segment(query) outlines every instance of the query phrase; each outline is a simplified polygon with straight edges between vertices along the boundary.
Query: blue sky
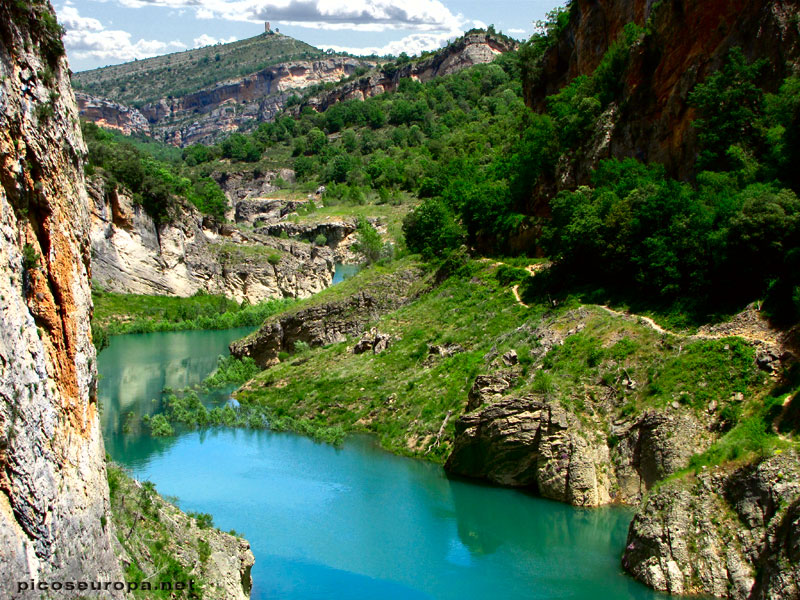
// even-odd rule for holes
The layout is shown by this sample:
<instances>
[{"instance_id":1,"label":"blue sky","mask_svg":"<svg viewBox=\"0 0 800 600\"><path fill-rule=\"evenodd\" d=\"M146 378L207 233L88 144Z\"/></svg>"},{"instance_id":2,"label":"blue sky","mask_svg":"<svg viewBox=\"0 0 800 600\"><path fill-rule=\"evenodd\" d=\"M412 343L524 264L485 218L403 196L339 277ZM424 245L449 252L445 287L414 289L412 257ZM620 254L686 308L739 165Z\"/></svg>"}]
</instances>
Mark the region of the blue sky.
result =
<instances>
[{"instance_id":1,"label":"blue sky","mask_svg":"<svg viewBox=\"0 0 800 600\"><path fill-rule=\"evenodd\" d=\"M71 68L77 71L223 42L247 38L262 33L265 19L286 34L324 49L330 48L358 53L398 54L402 51L412 54L439 47L465 30L492 24L499 30L519 39L527 38L532 33L535 21L543 19L546 12L563 3L556 0L499 0L489 1L467 0L53 0L59 19L67 30L65 41Z\"/></svg>"}]
</instances>

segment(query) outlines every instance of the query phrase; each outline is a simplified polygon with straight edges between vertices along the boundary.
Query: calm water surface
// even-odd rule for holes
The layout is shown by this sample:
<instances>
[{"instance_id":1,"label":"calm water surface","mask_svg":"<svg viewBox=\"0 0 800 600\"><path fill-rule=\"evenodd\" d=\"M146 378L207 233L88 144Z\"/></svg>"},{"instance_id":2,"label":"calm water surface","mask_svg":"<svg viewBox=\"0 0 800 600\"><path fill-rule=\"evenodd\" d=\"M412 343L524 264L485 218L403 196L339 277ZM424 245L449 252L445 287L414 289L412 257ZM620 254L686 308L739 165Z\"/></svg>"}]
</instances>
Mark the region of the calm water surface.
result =
<instances>
[{"instance_id":1,"label":"calm water surface","mask_svg":"<svg viewBox=\"0 0 800 600\"><path fill-rule=\"evenodd\" d=\"M355 264L349 264L335 263L335 270L332 281L332 285L339 283L353 276L359 272L361 268L361 265Z\"/></svg>"},{"instance_id":2,"label":"calm water surface","mask_svg":"<svg viewBox=\"0 0 800 600\"><path fill-rule=\"evenodd\" d=\"M244 335L248 330L228 330L116 336L98 358L103 425L107 451L118 462L127 466L137 478L153 480L160 493L179 497L182 509L211 513L218 528L237 530L250 540L255 557L253 599L556 599L665 599L626 577L618 565L631 512L618 508L581 510L514 491L447 479L441 467L385 453L368 437L351 438L339 449L292 434L223 429L185 433L170 439L154 439L136 429L124 434L122 424L125 414L152 414L159 406L162 387L180 388L201 381L213 368L230 341ZM227 401L226 390L204 398L211 405Z\"/></svg>"}]
</instances>

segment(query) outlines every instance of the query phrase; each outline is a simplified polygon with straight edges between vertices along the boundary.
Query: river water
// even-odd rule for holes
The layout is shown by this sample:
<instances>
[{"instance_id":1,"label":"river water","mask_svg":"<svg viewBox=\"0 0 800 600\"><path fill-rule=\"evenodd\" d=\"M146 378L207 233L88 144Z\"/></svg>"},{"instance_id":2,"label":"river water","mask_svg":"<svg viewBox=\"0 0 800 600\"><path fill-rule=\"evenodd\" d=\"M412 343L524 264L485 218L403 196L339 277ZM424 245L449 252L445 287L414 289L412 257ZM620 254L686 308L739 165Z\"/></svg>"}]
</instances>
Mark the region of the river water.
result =
<instances>
[{"instance_id":1,"label":"river water","mask_svg":"<svg viewBox=\"0 0 800 600\"><path fill-rule=\"evenodd\" d=\"M110 346L99 355L101 416L107 452L137 478L154 482L160 494L178 497L181 509L211 513L218 528L238 531L250 541L255 555L253 600L402 599L666 599L626 577L618 565L631 512L624 508L578 509L518 492L447 478L440 466L385 453L367 436L349 438L340 449L295 434L225 429L186 432L171 438L153 438L138 428L123 428L125 414L148 415L159 409L163 387L177 389L199 382L214 369L218 355L227 352L227 344L249 330L231 330L141 334L112 337ZM203 398L210 405L226 402L230 389Z\"/></svg>"}]
</instances>

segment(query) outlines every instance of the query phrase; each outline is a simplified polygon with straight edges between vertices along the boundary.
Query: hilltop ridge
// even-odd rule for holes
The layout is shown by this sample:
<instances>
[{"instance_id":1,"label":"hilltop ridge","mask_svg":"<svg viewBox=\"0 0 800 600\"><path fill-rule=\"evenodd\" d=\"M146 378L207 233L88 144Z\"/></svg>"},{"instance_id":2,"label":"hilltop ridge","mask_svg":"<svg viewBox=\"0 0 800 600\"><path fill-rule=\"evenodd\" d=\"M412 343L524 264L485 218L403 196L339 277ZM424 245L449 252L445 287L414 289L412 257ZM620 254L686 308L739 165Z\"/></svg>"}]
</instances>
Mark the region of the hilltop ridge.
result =
<instances>
[{"instance_id":1,"label":"hilltop ridge","mask_svg":"<svg viewBox=\"0 0 800 600\"><path fill-rule=\"evenodd\" d=\"M281 34L262 34L234 42L213 45L75 73L72 78L73 88L89 95L100 97L137 108L160 99L182 96L230 79L246 76L278 63L299 60L312 60L324 57L325 52L309 44Z\"/></svg>"},{"instance_id":2,"label":"hilltop ridge","mask_svg":"<svg viewBox=\"0 0 800 600\"><path fill-rule=\"evenodd\" d=\"M239 130L248 123L270 121L281 111L294 102L298 110L302 102L320 110L338 101L355 97L364 98L395 89L400 79L409 78L423 81L453 73L473 65L491 62L500 54L516 49L516 42L501 34L473 30L444 48L414 60L403 57L393 61L328 54L305 44L310 50L298 53L272 54L272 59L258 62L251 58L238 64L235 59L251 47L259 48L264 39L295 40L277 34L260 36L243 41L76 74L74 79L81 116L99 125L124 131L143 133L178 146L216 142L222 135ZM159 83L159 93L154 92L145 80ZM183 72L195 68L198 72L184 78ZM168 73L173 83L161 86ZM134 92L127 88L144 85L144 89ZM229 76L232 66L239 75Z\"/></svg>"}]
</instances>

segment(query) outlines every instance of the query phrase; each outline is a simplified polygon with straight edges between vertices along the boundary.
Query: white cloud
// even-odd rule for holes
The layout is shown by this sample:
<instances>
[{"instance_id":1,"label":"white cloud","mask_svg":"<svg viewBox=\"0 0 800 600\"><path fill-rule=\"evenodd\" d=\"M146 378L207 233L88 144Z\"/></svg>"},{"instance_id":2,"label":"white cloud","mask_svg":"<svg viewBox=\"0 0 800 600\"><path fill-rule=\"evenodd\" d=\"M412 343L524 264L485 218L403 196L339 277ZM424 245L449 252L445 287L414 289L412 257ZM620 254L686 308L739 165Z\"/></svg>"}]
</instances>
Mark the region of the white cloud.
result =
<instances>
[{"instance_id":1,"label":"white cloud","mask_svg":"<svg viewBox=\"0 0 800 600\"><path fill-rule=\"evenodd\" d=\"M93 58L105 60L118 60L122 61L145 58L162 54L168 51L186 49L186 44L176 40L167 42L141 39L133 43L131 34L122 30L107 30L98 19L82 17L74 6L66 5L59 12L59 19L66 30L64 38L65 46L70 56L77 59Z\"/></svg>"},{"instance_id":2,"label":"white cloud","mask_svg":"<svg viewBox=\"0 0 800 600\"><path fill-rule=\"evenodd\" d=\"M526 32L526 30L518 28L512 28L507 31L511 34L519 35L527 33Z\"/></svg>"},{"instance_id":3,"label":"white cloud","mask_svg":"<svg viewBox=\"0 0 800 600\"><path fill-rule=\"evenodd\" d=\"M380 47L359 47L331 46L332 49L339 52L345 52L356 55L377 55L381 56L389 54L394 55L398 55L402 52L406 52L410 57L427 50L435 50L442 47L449 41L461 34L460 31L454 33L434 34L413 34L396 41L392 41Z\"/></svg>"},{"instance_id":4,"label":"white cloud","mask_svg":"<svg viewBox=\"0 0 800 600\"><path fill-rule=\"evenodd\" d=\"M214 37L207 34L203 34L193 40L193 44L194 48L199 48L201 47L214 45L220 43L229 43L237 40L235 36L228 38L219 39Z\"/></svg>"},{"instance_id":5,"label":"white cloud","mask_svg":"<svg viewBox=\"0 0 800 600\"><path fill-rule=\"evenodd\" d=\"M330 29L346 29L362 31L379 31L389 29L409 29L419 31L448 31L461 28L466 21L461 15L455 15L439 0L116 0L121 4L130 8L153 6L190 9L194 11L197 17L202 19L219 18L227 20L256 22L267 21L296 26Z\"/></svg>"}]
</instances>

